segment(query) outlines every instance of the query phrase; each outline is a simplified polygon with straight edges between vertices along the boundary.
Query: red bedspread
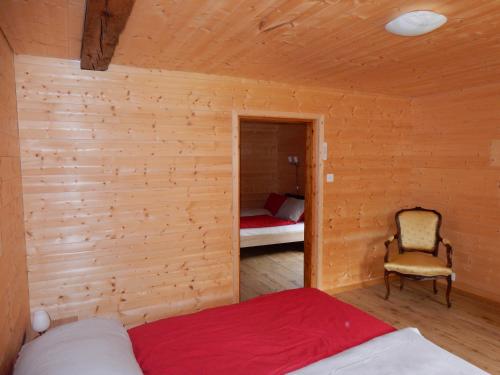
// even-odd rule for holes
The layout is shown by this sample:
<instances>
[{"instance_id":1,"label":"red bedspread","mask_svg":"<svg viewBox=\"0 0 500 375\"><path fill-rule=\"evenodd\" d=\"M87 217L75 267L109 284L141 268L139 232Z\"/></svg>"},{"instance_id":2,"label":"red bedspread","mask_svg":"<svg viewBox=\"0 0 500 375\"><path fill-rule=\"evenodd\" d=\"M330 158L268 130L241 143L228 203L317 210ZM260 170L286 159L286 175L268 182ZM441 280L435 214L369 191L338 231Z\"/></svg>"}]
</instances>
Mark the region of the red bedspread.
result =
<instances>
[{"instance_id":1,"label":"red bedspread","mask_svg":"<svg viewBox=\"0 0 500 375\"><path fill-rule=\"evenodd\" d=\"M286 225L295 224L293 221L287 220L282 219L268 215L259 215L255 216L240 217L240 229L250 228L273 227L278 226L282 226Z\"/></svg>"},{"instance_id":2,"label":"red bedspread","mask_svg":"<svg viewBox=\"0 0 500 375\"><path fill-rule=\"evenodd\" d=\"M193 314L165 319L133 328L128 331L132 341L135 355L145 375L190 374L282 374L305 366L378 336L394 330L391 326L356 308L315 289L304 288L286 291L263 296L238 304L209 309Z\"/></svg>"}]
</instances>

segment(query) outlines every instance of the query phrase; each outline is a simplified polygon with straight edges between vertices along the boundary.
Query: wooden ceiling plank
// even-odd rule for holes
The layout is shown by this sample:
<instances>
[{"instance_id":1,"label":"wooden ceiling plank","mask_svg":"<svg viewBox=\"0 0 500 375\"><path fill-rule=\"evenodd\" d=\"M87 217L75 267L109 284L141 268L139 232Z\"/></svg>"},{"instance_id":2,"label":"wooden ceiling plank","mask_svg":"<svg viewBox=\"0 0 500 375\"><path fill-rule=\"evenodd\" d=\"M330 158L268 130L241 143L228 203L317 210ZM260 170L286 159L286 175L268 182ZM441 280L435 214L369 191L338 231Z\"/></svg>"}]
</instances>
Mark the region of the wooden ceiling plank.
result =
<instances>
[{"instance_id":1,"label":"wooden ceiling plank","mask_svg":"<svg viewBox=\"0 0 500 375\"><path fill-rule=\"evenodd\" d=\"M222 4L219 0L219 4L218 8L221 13L227 13L227 17L221 19L219 12L210 12L209 8L204 15L203 22L199 23L196 29L194 28L189 36L183 39L178 45L178 49L180 54L175 65L177 69L182 69L182 65L184 65L184 61L190 61L193 65L193 70L198 70L194 67L205 66L208 72L210 69L207 64L211 59L207 55L208 51L214 50L214 46L222 40L226 40L225 35L233 35L247 25L248 21L242 16L241 12L245 13L247 0L231 1Z\"/></svg>"},{"instance_id":2,"label":"wooden ceiling plank","mask_svg":"<svg viewBox=\"0 0 500 375\"><path fill-rule=\"evenodd\" d=\"M81 52L81 69L103 71L107 70L112 58L121 33L125 26L135 1L136 0L87 0Z\"/></svg>"},{"instance_id":3,"label":"wooden ceiling plank","mask_svg":"<svg viewBox=\"0 0 500 375\"><path fill-rule=\"evenodd\" d=\"M319 86L404 96L420 96L448 90L486 84L500 75L500 66L494 62L500 60L500 22L498 18L500 2L488 0L446 0L431 3L427 0L322 1L318 0L136 0L133 10L116 48L112 61L116 64L139 66L144 68L186 71L277 81L298 85ZM85 13L85 0L0 0L0 24L16 53L78 60L81 52L81 39ZM416 9L431 9L448 16L448 23L441 29L422 37L406 38L391 35L384 30L385 23L399 14Z\"/></svg>"},{"instance_id":4,"label":"wooden ceiling plank","mask_svg":"<svg viewBox=\"0 0 500 375\"><path fill-rule=\"evenodd\" d=\"M195 40L193 33L189 30L196 17L199 12L203 12L209 1L204 0L203 2L188 2L184 1L178 2L173 1L159 2L155 7L139 2L134 9L134 12L128 23L137 31L132 38L128 38L126 47L120 50L128 50L140 48L153 59L161 58L161 56L155 56L155 52L159 50L171 51L173 50L178 51L174 57L177 61L183 53L180 47L185 40ZM154 35L151 35L148 28L143 26L145 22L148 23L152 20L160 27L156 28ZM140 47L145 45L151 48L149 52ZM171 69L175 69L174 62L171 62ZM177 32L182 29L184 32Z\"/></svg>"},{"instance_id":5,"label":"wooden ceiling plank","mask_svg":"<svg viewBox=\"0 0 500 375\"><path fill-rule=\"evenodd\" d=\"M226 48L222 42L218 51L212 54L218 59L212 59L207 68L214 71L221 65L221 61L236 61L243 58L247 61L263 60L276 55L284 45L288 47L289 45L278 40L284 31L275 29L269 32L261 33L257 28L252 31L254 35L252 39L248 39L249 30L245 30L237 36L233 35L232 39L246 41L248 43L235 43L234 48ZM315 4L310 4L310 8L303 10L304 13L295 16L297 22L304 14L309 14L314 11L314 14L318 14L326 8L328 4L320 3ZM312 41L306 39L309 35L314 39L314 33L306 33L306 35L301 35L300 43L306 46ZM264 21L267 17L266 12L258 15L256 18ZM311 29L315 26L310 23L315 18L308 20L307 28ZM291 19L285 13L281 19ZM281 48L268 48L277 45ZM282 71L281 67L278 66L278 70ZM299 55L303 56L304 51ZM316 5L314 9L312 5ZM292 7L291 11L295 10ZM300 28L300 23L297 27ZM273 23L280 23L276 21Z\"/></svg>"},{"instance_id":6,"label":"wooden ceiling plank","mask_svg":"<svg viewBox=\"0 0 500 375\"><path fill-rule=\"evenodd\" d=\"M237 54L242 58L244 53L252 50L259 43L258 24L259 19L269 12L271 2L255 1L245 6L241 6L235 9L234 13L230 14L224 21L224 27L219 33L212 36L213 43L206 43L199 49L191 49L190 60L198 64L193 64L192 69L197 70L201 65L209 72L216 71L222 60L230 61L224 53ZM224 65L231 66L230 62ZM248 37L251 33L252 37Z\"/></svg>"}]
</instances>

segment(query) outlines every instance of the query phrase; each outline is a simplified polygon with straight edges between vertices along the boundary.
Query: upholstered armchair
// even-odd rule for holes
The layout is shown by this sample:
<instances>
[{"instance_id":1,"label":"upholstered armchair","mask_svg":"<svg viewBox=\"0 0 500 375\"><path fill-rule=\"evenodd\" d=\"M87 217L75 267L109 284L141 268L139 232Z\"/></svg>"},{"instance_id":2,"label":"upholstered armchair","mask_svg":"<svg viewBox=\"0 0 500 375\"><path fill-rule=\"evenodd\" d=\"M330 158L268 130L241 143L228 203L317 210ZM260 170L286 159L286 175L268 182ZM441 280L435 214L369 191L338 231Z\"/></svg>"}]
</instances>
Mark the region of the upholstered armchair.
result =
<instances>
[{"instance_id":1,"label":"upholstered armchair","mask_svg":"<svg viewBox=\"0 0 500 375\"><path fill-rule=\"evenodd\" d=\"M388 299L390 292L389 275L394 274L399 275L401 279L401 290L403 287L405 278L416 280L433 280L433 288L435 295L437 291L436 280L441 277L447 280L446 300L448 307L451 307L450 296L452 285L452 247L450 242L440 236L441 214L436 211L417 207L412 209L404 209L397 212L395 216L397 227L397 233L385 241L386 252L384 260L384 275L387 292L384 299ZM438 257L438 252L440 242L446 247L447 255L446 261ZM398 245L398 253L390 255L389 246L396 238Z\"/></svg>"}]
</instances>

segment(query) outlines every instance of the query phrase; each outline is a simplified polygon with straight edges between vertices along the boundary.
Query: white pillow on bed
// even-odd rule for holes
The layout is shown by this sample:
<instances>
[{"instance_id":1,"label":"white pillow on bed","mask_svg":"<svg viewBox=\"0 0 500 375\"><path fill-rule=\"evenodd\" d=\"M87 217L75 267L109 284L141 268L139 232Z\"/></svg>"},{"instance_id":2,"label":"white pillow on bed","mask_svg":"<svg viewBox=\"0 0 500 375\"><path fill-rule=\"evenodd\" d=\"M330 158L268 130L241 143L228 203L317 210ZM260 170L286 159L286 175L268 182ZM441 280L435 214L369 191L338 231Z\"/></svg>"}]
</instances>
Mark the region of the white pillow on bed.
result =
<instances>
[{"instance_id":1,"label":"white pillow on bed","mask_svg":"<svg viewBox=\"0 0 500 375\"><path fill-rule=\"evenodd\" d=\"M79 321L51 329L41 336L23 346L19 354L14 371L14 375L142 375L142 371L136 361L129 336L120 322L112 319L93 318Z\"/></svg>"},{"instance_id":2,"label":"white pillow on bed","mask_svg":"<svg viewBox=\"0 0 500 375\"><path fill-rule=\"evenodd\" d=\"M282 205L278 211L275 216L282 219L297 222L304 212L304 200L300 200L292 197L288 197Z\"/></svg>"}]
</instances>

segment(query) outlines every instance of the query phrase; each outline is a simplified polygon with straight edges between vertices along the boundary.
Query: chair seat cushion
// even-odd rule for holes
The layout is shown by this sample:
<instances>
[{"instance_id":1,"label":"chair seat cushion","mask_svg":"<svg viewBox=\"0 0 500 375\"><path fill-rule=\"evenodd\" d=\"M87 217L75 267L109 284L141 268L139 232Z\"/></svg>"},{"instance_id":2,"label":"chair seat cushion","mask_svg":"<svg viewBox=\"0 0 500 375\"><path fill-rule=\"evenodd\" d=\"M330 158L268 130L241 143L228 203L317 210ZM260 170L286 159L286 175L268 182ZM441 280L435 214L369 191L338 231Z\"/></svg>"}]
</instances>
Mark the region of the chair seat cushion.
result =
<instances>
[{"instance_id":1,"label":"chair seat cushion","mask_svg":"<svg viewBox=\"0 0 500 375\"><path fill-rule=\"evenodd\" d=\"M432 256L434 255L419 252L405 252L405 253L394 255L388 262L384 264L384 268L388 271L392 271L404 274L423 276L446 276L451 275L452 269L446 266L445 261L440 258Z\"/></svg>"}]
</instances>

